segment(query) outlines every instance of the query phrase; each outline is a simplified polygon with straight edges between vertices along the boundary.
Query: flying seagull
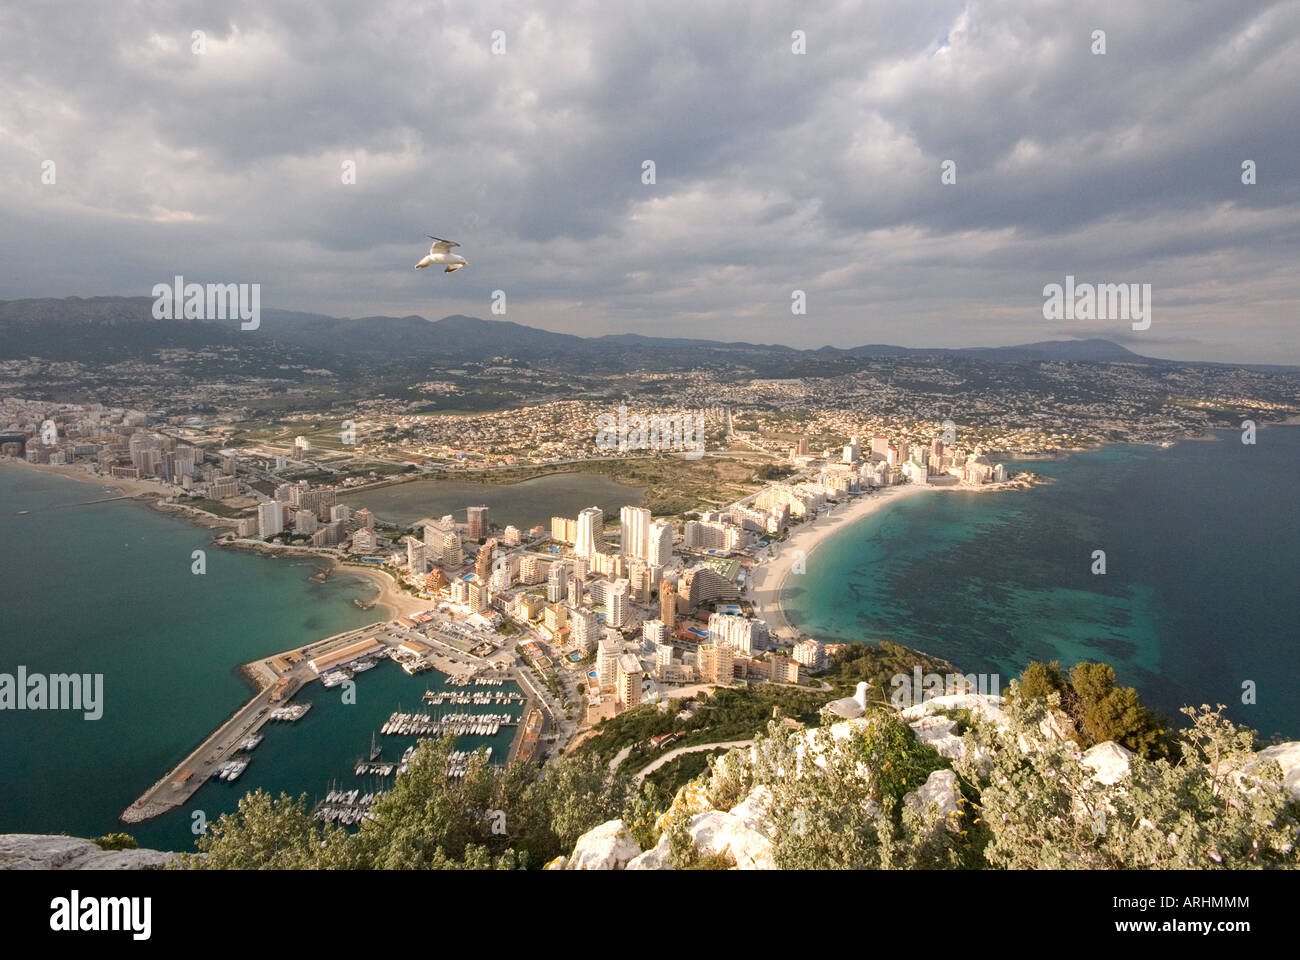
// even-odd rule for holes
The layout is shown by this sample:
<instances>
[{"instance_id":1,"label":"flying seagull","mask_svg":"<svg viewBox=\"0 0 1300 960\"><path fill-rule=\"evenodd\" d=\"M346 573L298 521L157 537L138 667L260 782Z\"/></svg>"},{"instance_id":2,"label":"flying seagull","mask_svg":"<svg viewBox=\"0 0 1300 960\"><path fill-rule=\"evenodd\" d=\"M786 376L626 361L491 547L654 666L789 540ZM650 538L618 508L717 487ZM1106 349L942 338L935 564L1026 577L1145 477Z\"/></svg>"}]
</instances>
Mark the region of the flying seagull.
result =
<instances>
[{"instance_id":1,"label":"flying seagull","mask_svg":"<svg viewBox=\"0 0 1300 960\"><path fill-rule=\"evenodd\" d=\"M436 242L430 246L429 254L415 265L416 270L436 264L446 264L445 274L454 272L469 264L467 260L460 256L451 253L451 248L459 246L459 243L454 242L435 237L431 235L425 235Z\"/></svg>"}]
</instances>

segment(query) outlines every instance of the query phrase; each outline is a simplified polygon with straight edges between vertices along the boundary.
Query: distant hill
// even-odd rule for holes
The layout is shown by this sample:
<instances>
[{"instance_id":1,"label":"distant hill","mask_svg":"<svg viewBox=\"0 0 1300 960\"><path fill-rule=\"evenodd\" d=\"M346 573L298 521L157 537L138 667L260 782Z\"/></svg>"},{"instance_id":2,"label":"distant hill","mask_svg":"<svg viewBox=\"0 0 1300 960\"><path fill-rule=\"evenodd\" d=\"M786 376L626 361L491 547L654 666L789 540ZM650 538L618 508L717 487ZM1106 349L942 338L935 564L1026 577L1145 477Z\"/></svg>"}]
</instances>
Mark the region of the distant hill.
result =
<instances>
[{"instance_id":1,"label":"distant hill","mask_svg":"<svg viewBox=\"0 0 1300 960\"><path fill-rule=\"evenodd\" d=\"M1116 343L1102 339L1080 339L1078 340L1046 341L1024 345L992 348L967 348L957 352L979 359L1010 362L1029 361L1123 362L1149 359L1139 355Z\"/></svg>"},{"instance_id":2,"label":"distant hill","mask_svg":"<svg viewBox=\"0 0 1300 960\"><path fill-rule=\"evenodd\" d=\"M791 346L622 334L588 337L550 332L512 322L453 315L432 322L420 316L347 318L263 308L258 331L241 332L237 321L217 322L153 319L151 298L73 298L0 301L0 357L39 356L54 360L107 361L148 358L162 347L246 346L271 342L326 363L333 357L381 362L397 358L436 358L457 362L482 360L497 356L599 365L627 370L653 366L675 369L746 365L765 375L777 374L792 360L835 363L856 358L931 356L955 356L1002 363L1151 361L1113 342L1097 339L1049 341L1016 346L937 349L874 344L850 348L795 349Z\"/></svg>"}]
</instances>

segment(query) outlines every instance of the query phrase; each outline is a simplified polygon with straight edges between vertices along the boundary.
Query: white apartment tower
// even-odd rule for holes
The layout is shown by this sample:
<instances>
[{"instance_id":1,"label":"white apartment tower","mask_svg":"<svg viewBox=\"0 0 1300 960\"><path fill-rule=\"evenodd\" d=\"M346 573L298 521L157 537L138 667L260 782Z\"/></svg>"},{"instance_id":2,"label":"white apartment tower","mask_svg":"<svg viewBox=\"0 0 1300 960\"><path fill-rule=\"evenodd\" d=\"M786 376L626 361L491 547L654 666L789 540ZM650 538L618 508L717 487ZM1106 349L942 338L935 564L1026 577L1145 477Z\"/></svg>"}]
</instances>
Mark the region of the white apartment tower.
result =
<instances>
[{"instance_id":1,"label":"white apartment tower","mask_svg":"<svg viewBox=\"0 0 1300 960\"><path fill-rule=\"evenodd\" d=\"M651 525L651 511L645 508L632 506L623 506L620 511L620 525L621 551L624 556L639 559L646 559L648 555Z\"/></svg>"},{"instance_id":2,"label":"white apartment tower","mask_svg":"<svg viewBox=\"0 0 1300 960\"><path fill-rule=\"evenodd\" d=\"M612 584L606 592L606 625L615 628L621 628L626 622L630 612L629 604L630 600L630 582L626 579L619 579Z\"/></svg>"},{"instance_id":3,"label":"white apartment tower","mask_svg":"<svg viewBox=\"0 0 1300 960\"><path fill-rule=\"evenodd\" d=\"M582 608L570 610L570 638L577 648L585 653L591 650L597 641L597 633L599 626L598 619L595 612Z\"/></svg>"},{"instance_id":4,"label":"white apartment tower","mask_svg":"<svg viewBox=\"0 0 1300 960\"><path fill-rule=\"evenodd\" d=\"M600 551L604 544L603 532L604 518L603 510L598 507L589 507L580 512L577 519L577 528L574 547L577 557L588 558Z\"/></svg>"},{"instance_id":5,"label":"white apartment tower","mask_svg":"<svg viewBox=\"0 0 1300 960\"><path fill-rule=\"evenodd\" d=\"M726 643L735 651L746 656L752 655L754 648L754 632L755 622L742 616L727 614L713 613L709 618L708 625L709 639L715 643Z\"/></svg>"},{"instance_id":6,"label":"white apartment tower","mask_svg":"<svg viewBox=\"0 0 1300 960\"><path fill-rule=\"evenodd\" d=\"M279 534L283 531L283 505L278 501L273 500L259 504L258 509L258 529L259 537L265 538Z\"/></svg>"},{"instance_id":7,"label":"white apartment tower","mask_svg":"<svg viewBox=\"0 0 1300 960\"><path fill-rule=\"evenodd\" d=\"M653 522L650 527L648 547L646 557L647 562L653 566L663 566L671 561L673 553L673 528L669 521L661 519Z\"/></svg>"},{"instance_id":8,"label":"white apartment tower","mask_svg":"<svg viewBox=\"0 0 1300 960\"><path fill-rule=\"evenodd\" d=\"M413 574L421 575L426 572L426 548L424 542L408 535L405 539L407 547L407 562L408 570Z\"/></svg>"},{"instance_id":9,"label":"white apartment tower","mask_svg":"<svg viewBox=\"0 0 1300 960\"><path fill-rule=\"evenodd\" d=\"M452 569L459 568L463 562L462 550L459 535L454 532L448 532L443 535L441 541L441 552L443 564Z\"/></svg>"}]
</instances>

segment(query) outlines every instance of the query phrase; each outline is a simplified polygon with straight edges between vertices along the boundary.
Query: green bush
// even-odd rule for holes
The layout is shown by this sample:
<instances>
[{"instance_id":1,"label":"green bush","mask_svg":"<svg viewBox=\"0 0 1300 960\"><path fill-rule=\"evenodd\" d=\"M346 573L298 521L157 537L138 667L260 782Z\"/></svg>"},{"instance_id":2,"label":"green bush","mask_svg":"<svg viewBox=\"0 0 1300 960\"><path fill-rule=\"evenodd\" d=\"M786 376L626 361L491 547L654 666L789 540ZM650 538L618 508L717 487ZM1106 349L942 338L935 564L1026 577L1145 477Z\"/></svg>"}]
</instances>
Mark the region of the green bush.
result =
<instances>
[{"instance_id":1,"label":"green bush","mask_svg":"<svg viewBox=\"0 0 1300 960\"><path fill-rule=\"evenodd\" d=\"M129 834L122 832L118 832L95 838L91 841L104 851L114 851L138 849L138 842Z\"/></svg>"},{"instance_id":2,"label":"green bush","mask_svg":"<svg viewBox=\"0 0 1300 960\"><path fill-rule=\"evenodd\" d=\"M1070 670L1068 680L1062 673L1058 661L1047 663L1031 662L1021 675L1017 696L1029 700L1046 701L1055 696L1059 698L1059 706L1072 724L1072 733L1085 748L1107 741L1113 741L1147 758L1168 756L1173 743L1172 735L1167 732L1170 725L1142 705L1135 688L1115 686L1115 670L1107 663L1079 662Z\"/></svg>"}]
</instances>

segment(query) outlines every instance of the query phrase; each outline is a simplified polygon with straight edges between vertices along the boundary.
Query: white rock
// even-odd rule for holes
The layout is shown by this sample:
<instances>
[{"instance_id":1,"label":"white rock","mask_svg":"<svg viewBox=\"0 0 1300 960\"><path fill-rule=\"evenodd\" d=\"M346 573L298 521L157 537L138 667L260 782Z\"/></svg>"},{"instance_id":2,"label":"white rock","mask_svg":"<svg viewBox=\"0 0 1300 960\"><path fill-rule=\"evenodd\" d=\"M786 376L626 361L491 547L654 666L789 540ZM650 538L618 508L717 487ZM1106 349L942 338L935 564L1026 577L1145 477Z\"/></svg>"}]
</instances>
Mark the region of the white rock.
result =
<instances>
[{"instance_id":1,"label":"white rock","mask_svg":"<svg viewBox=\"0 0 1300 960\"><path fill-rule=\"evenodd\" d=\"M957 722L941 715L924 716L910 724L918 741L932 747L943 757L951 759L959 759L965 754L965 746L961 737L956 734Z\"/></svg>"},{"instance_id":2,"label":"white rock","mask_svg":"<svg viewBox=\"0 0 1300 960\"><path fill-rule=\"evenodd\" d=\"M1059 711L1049 711L1046 717L1041 721L1039 728L1042 733L1052 739L1059 741L1072 743L1076 742L1072 723L1066 715Z\"/></svg>"},{"instance_id":3,"label":"white rock","mask_svg":"<svg viewBox=\"0 0 1300 960\"><path fill-rule=\"evenodd\" d=\"M775 826L769 810L773 792L769 787L761 785L753 790L747 797L730 809L730 814L736 817L748 828L769 839L774 839Z\"/></svg>"},{"instance_id":4,"label":"white rock","mask_svg":"<svg viewBox=\"0 0 1300 960\"><path fill-rule=\"evenodd\" d=\"M669 870L674 869L671 860L668 837L665 833L660 839L656 846L629 861L626 870Z\"/></svg>"},{"instance_id":5,"label":"white rock","mask_svg":"<svg viewBox=\"0 0 1300 960\"><path fill-rule=\"evenodd\" d=\"M775 869L772 841L747 825L741 818L724 811L708 811L695 816L690 823L689 830L696 852L699 856L723 855L732 860L738 869Z\"/></svg>"},{"instance_id":6,"label":"white rock","mask_svg":"<svg viewBox=\"0 0 1300 960\"><path fill-rule=\"evenodd\" d=\"M950 829L958 829L957 824L960 809L958 804L959 792L957 773L951 770L945 769L932 772L922 787L904 796L904 802L918 811L932 805L937 807L940 816Z\"/></svg>"},{"instance_id":7,"label":"white rock","mask_svg":"<svg viewBox=\"0 0 1300 960\"><path fill-rule=\"evenodd\" d=\"M900 716L908 722L928 715L943 711L967 709L974 717L988 719L1000 726L1006 726L1009 722L1003 710L1005 699L1000 696L964 693L935 697L906 708L900 712Z\"/></svg>"},{"instance_id":8,"label":"white rock","mask_svg":"<svg viewBox=\"0 0 1300 960\"><path fill-rule=\"evenodd\" d=\"M951 718L941 715L929 715L914 721L909 724L916 734L918 740L925 742L956 734L957 722Z\"/></svg>"},{"instance_id":9,"label":"white rock","mask_svg":"<svg viewBox=\"0 0 1300 960\"><path fill-rule=\"evenodd\" d=\"M565 869L576 870L611 870L622 869L642 851L620 818L599 825L581 836L577 841Z\"/></svg>"},{"instance_id":10,"label":"white rock","mask_svg":"<svg viewBox=\"0 0 1300 960\"><path fill-rule=\"evenodd\" d=\"M1080 763L1093 771L1091 780L1107 785L1112 785L1129 776L1133 752L1112 741L1107 741L1095 745L1083 753Z\"/></svg>"},{"instance_id":11,"label":"white rock","mask_svg":"<svg viewBox=\"0 0 1300 960\"><path fill-rule=\"evenodd\" d=\"M1300 741L1291 741L1266 748L1255 754L1256 760L1274 760L1278 762L1282 769L1285 786L1296 798L1300 800ZM1247 764L1248 770L1252 764Z\"/></svg>"}]
</instances>

